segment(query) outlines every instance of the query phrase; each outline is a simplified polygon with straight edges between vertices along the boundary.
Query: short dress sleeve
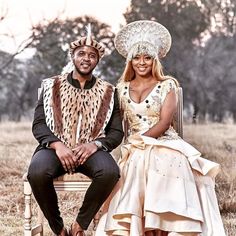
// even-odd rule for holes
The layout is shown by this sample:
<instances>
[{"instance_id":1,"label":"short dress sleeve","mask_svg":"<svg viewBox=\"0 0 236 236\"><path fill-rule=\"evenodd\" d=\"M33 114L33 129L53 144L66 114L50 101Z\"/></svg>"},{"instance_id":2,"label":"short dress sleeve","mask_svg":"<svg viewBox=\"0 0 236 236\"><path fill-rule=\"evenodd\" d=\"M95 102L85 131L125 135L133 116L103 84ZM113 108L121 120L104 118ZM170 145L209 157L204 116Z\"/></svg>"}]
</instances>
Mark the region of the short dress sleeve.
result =
<instances>
[{"instance_id":1,"label":"short dress sleeve","mask_svg":"<svg viewBox=\"0 0 236 236\"><path fill-rule=\"evenodd\" d=\"M127 82L124 82L123 81L119 82L116 86L116 88L118 93L118 97L121 111L122 110L124 110L124 103L123 105L124 101L123 103L124 96L123 98L124 93L128 92L126 91L128 87Z\"/></svg>"},{"instance_id":2,"label":"short dress sleeve","mask_svg":"<svg viewBox=\"0 0 236 236\"><path fill-rule=\"evenodd\" d=\"M166 79L166 80L162 82L161 100L162 104L163 103L168 93L172 90L176 91L174 92L177 93L177 89L178 87L177 82L173 79Z\"/></svg>"}]
</instances>

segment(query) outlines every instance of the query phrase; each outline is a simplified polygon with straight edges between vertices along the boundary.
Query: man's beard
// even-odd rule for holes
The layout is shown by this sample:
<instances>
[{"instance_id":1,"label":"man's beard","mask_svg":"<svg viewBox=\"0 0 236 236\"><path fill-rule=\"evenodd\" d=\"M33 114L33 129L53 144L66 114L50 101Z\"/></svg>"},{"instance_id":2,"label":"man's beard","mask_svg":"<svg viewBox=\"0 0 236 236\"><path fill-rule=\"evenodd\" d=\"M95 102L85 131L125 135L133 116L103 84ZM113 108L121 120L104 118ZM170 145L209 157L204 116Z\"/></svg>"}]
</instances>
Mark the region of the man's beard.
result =
<instances>
[{"instance_id":1,"label":"man's beard","mask_svg":"<svg viewBox=\"0 0 236 236\"><path fill-rule=\"evenodd\" d=\"M90 69L91 70L87 72L83 72L79 69L78 65L77 67L73 61L74 66L76 70L80 75L85 76L91 75L95 67Z\"/></svg>"}]
</instances>

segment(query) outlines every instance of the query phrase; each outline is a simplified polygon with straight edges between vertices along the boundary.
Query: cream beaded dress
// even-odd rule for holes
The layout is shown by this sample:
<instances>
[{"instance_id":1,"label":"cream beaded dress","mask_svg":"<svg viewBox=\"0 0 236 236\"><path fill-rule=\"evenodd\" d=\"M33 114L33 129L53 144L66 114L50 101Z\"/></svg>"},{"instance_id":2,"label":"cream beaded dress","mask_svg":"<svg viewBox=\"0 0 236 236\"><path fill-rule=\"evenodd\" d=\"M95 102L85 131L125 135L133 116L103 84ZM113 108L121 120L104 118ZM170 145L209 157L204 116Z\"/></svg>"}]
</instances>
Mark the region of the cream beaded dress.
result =
<instances>
[{"instance_id":1,"label":"cream beaded dress","mask_svg":"<svg viewBox=\"0 0 236 236\"><path fill-rule=\"evenodd\" d=\"M167 130L164 135L156 139L142 135L147 130L159 121L160 113L161 108L166 96L171 89L176 90L176 85L172 78L158 83L142 103L136 103L129 97L129 82L123 82L118 85L118 89L121 107L125 115L125 119L128 124L128 136L121 148L122 156L119 161L121 173L121 178L106 203L104 209L104 214L100 221L96 232L96 236L108 235L137 236L143 236L146 230L157 229L161 230L158 235L162 235L162 230L169 232L169 236L179 235L192 236L225 236L214 188L214 179L219 170L219 165L206 159L202 158L200 153L196 149L179 137L172 127Z\"/></svg>"}]
</instances>

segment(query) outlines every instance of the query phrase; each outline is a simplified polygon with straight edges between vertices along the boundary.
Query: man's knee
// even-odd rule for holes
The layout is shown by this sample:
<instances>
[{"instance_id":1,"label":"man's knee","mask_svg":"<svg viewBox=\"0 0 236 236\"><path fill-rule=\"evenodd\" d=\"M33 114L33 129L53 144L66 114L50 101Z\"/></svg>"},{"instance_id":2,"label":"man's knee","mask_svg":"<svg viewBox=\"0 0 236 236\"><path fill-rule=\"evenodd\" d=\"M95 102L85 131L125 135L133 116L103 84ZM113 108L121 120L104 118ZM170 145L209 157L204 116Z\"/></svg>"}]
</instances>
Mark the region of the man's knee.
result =
<instances>
[{"instance_id":1,"label":"man's knee","mask_svg":"<svg viewBox=\"0 0 236 236\"><path fill-rule=\"evenodd\" d=\"M120 174L119 168L117 164L113 158L109 153L102 151L97 151L86 163L86 167L91 176L93 180L99 181L100 183L105 185L109 184L113 185L119 180Z\"/></svg>"},{"instance_id":2,"label":"man's knee","mask_svg":"<svg viewBox=\"0 0 236 236\"><path fill-rule=\"evenodd\" d=\"M116 183L119 180L120 176L119 168L117 167L118 168L107 169L107 168L102 170L101 172L100 179L102 179L105 185L106 184L112 184L112 185Z\"/></svg>"},{"instance_id":3,"label":"man's knee","mask_svg":"<svg viewBox=\"0 0 236 236\"><path fill-rule=\"evenodd\" d=\"M27 178L30 183L34 183L38 184L44 182L50 181L50 175L47 174L46 169L43 168L38 165L38 163L33 161L33 162L29 165Z\"/></svg>"}]
</instances>

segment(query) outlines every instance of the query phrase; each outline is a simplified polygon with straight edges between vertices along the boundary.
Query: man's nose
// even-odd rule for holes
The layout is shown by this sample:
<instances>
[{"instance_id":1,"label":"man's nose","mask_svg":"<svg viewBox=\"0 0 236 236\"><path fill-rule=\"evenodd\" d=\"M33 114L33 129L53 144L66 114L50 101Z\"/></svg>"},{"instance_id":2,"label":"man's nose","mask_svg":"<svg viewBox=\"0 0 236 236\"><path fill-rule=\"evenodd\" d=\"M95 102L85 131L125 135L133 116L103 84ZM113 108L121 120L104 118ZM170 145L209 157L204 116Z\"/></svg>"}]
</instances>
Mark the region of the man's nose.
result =
<instances>
[{"instance_id":1,"label":"man's nose","mask_svg":"<svg viewBox=\"0 0 236 236\"><path fill-rule=\"evenodd\" d=\"M89 54L85 54L83 58L83 59L87 61L90 60Z\"/></svg>"}]
</instances>

